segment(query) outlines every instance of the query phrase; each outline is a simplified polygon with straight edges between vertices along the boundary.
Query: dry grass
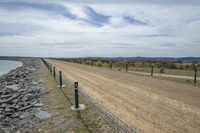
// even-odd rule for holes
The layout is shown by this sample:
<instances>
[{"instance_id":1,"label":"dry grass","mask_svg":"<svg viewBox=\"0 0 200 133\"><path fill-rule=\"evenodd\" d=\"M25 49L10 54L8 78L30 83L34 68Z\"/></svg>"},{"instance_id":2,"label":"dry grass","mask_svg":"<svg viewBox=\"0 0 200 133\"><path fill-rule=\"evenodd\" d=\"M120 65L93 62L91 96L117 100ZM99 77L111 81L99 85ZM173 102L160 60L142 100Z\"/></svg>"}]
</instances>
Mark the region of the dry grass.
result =
<instances>
[{"instance_id":1,"label":"dry grass","mask_svg":"<svg viewBox=\"0 0 200 133\"><path fill-rule=\"evenodd\" d=\"M31 132L52 133L88 133L95 132L99 133L106 132L112 132L112 131L109 127L98 115L91 111L91 110L87 109L82 112L78 113L78 114L70 109L71 105L72 106L69 100L73 101L73 97L70 92L68 87L62 89L65 91L61 91L58 87L57 89L57 83L53 77L42 63L41 65L41 69L38 71L37 75L39 75L40 79L43 79L45 84L44 85L44 91L48 91L49 93L42 101L44 105L42 109L52 114L51 118L45 121L38 122L37 118L36 120L35 118L35 124L33 128L32 127ZM62 94L64 92L66 95Z\"/></svg>"}]
</instances>

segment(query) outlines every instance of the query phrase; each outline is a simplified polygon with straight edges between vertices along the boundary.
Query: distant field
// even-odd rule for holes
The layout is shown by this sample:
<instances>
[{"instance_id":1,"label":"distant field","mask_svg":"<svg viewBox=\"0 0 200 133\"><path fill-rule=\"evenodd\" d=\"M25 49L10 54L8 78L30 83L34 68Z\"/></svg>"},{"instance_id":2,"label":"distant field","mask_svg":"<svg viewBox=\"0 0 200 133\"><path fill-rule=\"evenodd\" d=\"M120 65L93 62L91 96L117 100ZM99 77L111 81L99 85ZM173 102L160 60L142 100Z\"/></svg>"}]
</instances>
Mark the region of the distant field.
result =
<instances>
[{"instance_id":1,"label":"distant field","mask_svg":"<svg viewBox=\"0 0 200 133\"><path fill-rule=\"evenodd\" d=\"M184 76L192 76L193 78L194 75L194 71L188 70L182 70L168 69L164 69L164 73L163 74L173 75ZM150 73L151 72L151 68L143 68L139 67L141 68L137 67L129 67L129 71L134 71L145 72ZM159 70L161 69L158 68L154 68L154 73L159 73L160 75ZM197 76L200 77L200 73L199 70Z\"/></svg>"},{"instance_id":2,"label":"distant field","mask_svg":"<svg viewBox=\"0 0 200 133\"><path fill-rule=\"evenodd\" d=\"M154 78L155 76L161 79L171 80L183 83L188 83L190 84L194 82L194 71L188 70L184 70L168 69L164 69L164 73L160 73L160 68L154 68L153 73ZM150 76L151 70L151 68L149 67L129 67L128 70L129 73L133 73L137 74ZM113 67L113 70L125 72L125 67ZM200 82L200 71L198 71L197 74L197 85L200 85L199 80Z\"/></svg>"},{"instance_id":3,"label":"distant field","mask_svg":"<svg viewBox=\"0 0 200 133\"><path fill-rule=\"evenodd\" d=\"M149 133L179 132L181 133L196 132L200 132L200 88L196 86L192 85L183 84L175 82L154 78L147 76L142 76L128 73L124 73L107 69L101 69L97 67L93 67L84 65L53 60L47 60L52 64L63 71L63 75L69 78L74 81L78 81L81 89L86 93L92 97L97 101L102 104L108 109L119 117L126 122L131 124L139 128L142 132Z\"/></svg>"}]
</instances>

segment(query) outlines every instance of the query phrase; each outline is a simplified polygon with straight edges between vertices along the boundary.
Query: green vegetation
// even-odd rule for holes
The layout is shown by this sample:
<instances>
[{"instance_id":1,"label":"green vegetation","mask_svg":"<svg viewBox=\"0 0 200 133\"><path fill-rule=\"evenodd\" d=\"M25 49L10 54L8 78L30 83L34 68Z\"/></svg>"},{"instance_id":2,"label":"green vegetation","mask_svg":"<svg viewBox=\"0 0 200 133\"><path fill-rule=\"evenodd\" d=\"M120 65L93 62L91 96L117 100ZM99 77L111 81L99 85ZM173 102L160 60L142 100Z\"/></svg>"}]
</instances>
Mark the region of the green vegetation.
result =
<instances>
[{"instance_id":1,"label":"green vegetation","mask_svg":"<svg viewBox=\"0 0 200 133\"><path fill-rule=\"evenodd\" d=\"M58 60L64 60L64 61L77 63L94 66L98 67L111 69L119 71L128 72L134 73L135 72L149 73L150 74L153 66L153 73L169 75L182 76L187 76L194 77L194 71L196 68L197 72L197 77L200 77L200 64L194 61L193 63L184 63L180 60L174 61L144 61L140 60L136 61L120 60L107 60L99 58L98 59L82 58L72 58L70 59L64 58Z\"/></svg>"},{"instance_id":2,"label":"green vegetation","mask_svg":"<svg viewBox=\"0 0 200 133\"><path fill-rule=\"evenodd\" d=\"M131 67L145 68L148 67L161 68L161 73L164 73L164 69L168 69L185 70L193 70L197 69L200 70L200 64L194 61L193 63L183 63L183 62L179 60L171 62L170 61L166 62L168 61L133 61L121 60L119 61L98 59L80 58L74 58L70 59L61 59L66 61L73 62L88 65L96 66L101 67L121 67L119 68L124 69L126 66Z\"/></svg>"}]
</instances>

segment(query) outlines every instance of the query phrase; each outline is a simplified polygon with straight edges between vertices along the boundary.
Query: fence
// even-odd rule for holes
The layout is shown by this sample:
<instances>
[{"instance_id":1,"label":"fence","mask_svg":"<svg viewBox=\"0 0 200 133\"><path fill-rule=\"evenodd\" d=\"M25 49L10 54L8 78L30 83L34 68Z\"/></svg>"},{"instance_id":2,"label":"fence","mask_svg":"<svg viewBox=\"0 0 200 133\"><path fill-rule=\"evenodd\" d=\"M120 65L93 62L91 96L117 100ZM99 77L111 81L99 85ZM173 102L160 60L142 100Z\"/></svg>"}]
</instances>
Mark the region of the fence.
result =
<instances>
[{"instance_id":1,"label":"fence","mask_svg":"<svg viewBox=\"0 0 200 133\"><path fill-rule=\"evenodd\" d=\"M84 92L80 90L79 89L77 94L77 90L75 90L74 91L74 87L76 89L77 88L77 83L74 82L74 85L72 81L66 77L62 76L62 71L58 69L54 66L53 66L48 62L46 60L42 59L43 62L46 66L50 72L59 83L59 87L63 87L64 86L63 83L66 83L68 90L70 87L72 91L71 95L72 93L74 96L75 109L76 108L78 108L77 101L78 103L79 99L77 99L77 95L79 96L78 97L87 107L95 112L104 119L115 132L120 133L138 133L139 131L134 127L132 127L127 124L112 113L103 106L96 101L94 99ZM76 91L76 96L74 92L75 92ZM74 102L69 101L72 103ZM67 95L66 93L65 95Z\"/></svg>"},{"instance_id":2,"label":"fence","mask_svg":"<svg viewBox=\"0 0 200 133\"><path fill-rule=\"evenodd\" d=\"M147 67L129 67L129 72L136 72L141 73L139 72L143 73L147 73L145 74L149 73L149 75L154 76L153 74L157 74L155 75L160 76L165 75L167 77L171 77L169 76L174 77L180 78L182 77L186 79L187 79L188 76L188 79L192 79L193 77L193 83L196 84L197 82L197 78L199 78L200 76L199 71L196 69L192 71L193 70L179 70L171 69L163 68Z\"/></svg>"},{"instance_id":3,"label":"fence","mask_svg":"<svg viewBox=\"0 0 200 133\"><path fill-rule=\"evenodd\" d=\"M128 72L136 73L141 74L153 76L160 76L169 77L181 79L186 79L192 81L195 85L197 82L197 81L200 77L200 71L196 70L198 69L196 68L193 70L180 70L164 68L148 67L134 67L130 66L127 64L115 64L111 63L110 65L104 67L114 70ZM101 65L97 67L103 67L103 65ZM95 66L93 65L91 64L91 66Z\"/></svg>"}]
</instances>

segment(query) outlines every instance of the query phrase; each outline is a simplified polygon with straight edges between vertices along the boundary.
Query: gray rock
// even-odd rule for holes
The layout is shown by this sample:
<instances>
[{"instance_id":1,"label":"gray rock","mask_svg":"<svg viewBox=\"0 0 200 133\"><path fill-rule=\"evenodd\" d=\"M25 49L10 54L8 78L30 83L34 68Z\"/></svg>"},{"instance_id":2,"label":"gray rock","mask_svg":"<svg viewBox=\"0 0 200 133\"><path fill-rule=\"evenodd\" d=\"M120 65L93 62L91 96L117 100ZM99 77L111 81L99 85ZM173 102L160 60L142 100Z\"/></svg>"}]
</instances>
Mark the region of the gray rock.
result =
<instances>
[{"instance_id":1,"label":"gray rock","mask_svg":"<svg viewBox=\"0 0 200 133\"><path fill-rule=\"evenodd\" d=\"M9 129L5 128L0 128L0 133L10 133Z\"/></svg>"},{"instance_id":2,"label":"gray rock","mask_svg":"<svg viewBox=\"0 0 200 133\"><path fill-rule=\"evenodd\" d=\"M32 81L33 86L34 85L37 85L39 83L36 81Z\"/></svg>"},{"instance_id":3,"label":"gray rock","mask_svg":"<svg viewBox=\"0 0 200 133\"><path fill-rule=\"evenodd\" d=\"M15 105L18 101L18 99L15 99L12 101Z\"/></svg>"},{"instance_id":4,"label":"gray rock","mask_svg":"<svg viewBox=\"0 0 200 133\"><path fill-rule=\"evenodd\" d=\"M17 84L14 84L10 85L5 86L9 89L18 90L19 89L19 85Z\"/></svg>"},{"instance_id":5,"label":"gray rock","mask_svg":"<svg viewBox=\"0 0 200 133\"><path fill-rule=\"evenodd\" d=\"M14 109L18 109L22 106L17 105L16 106L15 104Z\"/></svg>"},{"instance_id":6,"label":"gray rock","mask_svg":"<svg viewBox=\"0 0 200 133\"><path fill-rule=\"evenodd\" d=\"M35 112L35 116L41 120L44 120L50 118L52 115L49 113L44 111L40 111L36 113Z\"/></svg>"},{"instance_id":7,"label":"gray rock","mask_svg":"<svg viewBox=\"0 0 200 133\"><path fill-rule=\"evenodd\" d=\"M12 121L13 125L17 125L19 120L18 118L13 118Z\"/></svg>"},{"instance_id":8,"label":"gray rock","mask_svg":"<svg viewBox=\"0 0 200 133\"><path fill-rule=\"evenodd\" d=\"M14 113L12 112L5 112L4 115L6 116L10 116Z\"/></svg>"},{"instance_id":9,"label":"gray rock","mask_svg":"<svg viewBox=\"0 0 200 133\"><path fill-rule=\"evenodd\" d=\"M4 110L7 112L13 112L13 109L7 108Z\"/></svg>"},{"instance_id":10,"label":"gray rock","mask_svg":"<svg viewBox=\"0 0 200 133\"><path fill-rule=\"evenodd\" d=\"M11 85L15 83L12 82L7 82L7 85Z\"/></svg>"},{"instance_id":11,"label":"gray rock","mask_svg":"<svg viewBox=\"0 0 200 133\"><path fill-rule=\"evenodd\" d=\"M3 120L6 122L8 122L12 119L8 117L7 117Z\"/></svg>"},{"instance_id":12,"label":"gray rock","mask_svg":"<svg viewBox=\"0 0 200 133\"><path fill-rule=\"evenodd\" d=\"M42 107L44 105L41 103L38 103L34 104L34 107Z\"/></svg>"},{"instance_id":13,"label":"gray rock","mask_svg":"<svg viewBox=\"0 0 200 133\"><path fill-rule=\"evenodd\" d=\"M23 97L22 100L24 102L28 100L28 98L27 97Z\"/></svg>"},{"instance_id":14,"label":"gray rock","mask_svg":"<svg viewBox=\"0 0 200 133\"><path fill-rule=\"evenodd\" d=\"M11 106L7 105L5 109L6 112L13 112L13 108L12 110Z\"/></svg>"},{"instance_id":15,"label":"gray rock","mask_svg":"<svg viewBox=\"0 0 200 133\"><path fill-rule=\"evenodd\" d=\"M35 71L35 68L31 67L27 67L26 69L31 71Z\"/></svg>"},{"instance_id":16,"label":"gray rock","mask_svg":"<svg viewBox=\"0 0 200 133\"><path fill-rule=\"evenodd\" d=\"M24 106L25 102L18 102L17 105L20 106Z\"/></svg>"},{"instance_id":17,"label":"gray rock","mask_svg":"<svg viewBox=\"0 0 200 133\"><path fill-rule=\"evenodd\" d=\"M5 108L6 106L5 102L4 104L2 104L1 103L0 108Z\"/></svg>"},{"instance_id":18,"label":"gray rock","mask_svg":"<svg viewBox=\"0 0 200 133\"><path fill-rule=\"evenodd\" d=\"M19 79L20 84L21 83L24 82L24 79Z\"/></svg>"},{"instance_id":19,"label":"gray rock","mask_svg":"<svg viewBox=\"0 0 200 133\"><path fill-rule=\"evenodd\" d=\"M0 114L0 119L5 118L3 117L5 116Z\"/></svg>"},{"instance_id":20,"label":"gray rock","mask_svg":"<svg viewBox=\"0 0 200 133\"><path fill-rule=\"evenodd\" d=\"M34 97L34 95L30 93L28 93L23 97L27 97L25 98L30 99Z\"/></svg>"},{"instance_id":21,"label":"gray rock","mask_svg":"<svg viewBox=\"0 0 200 133\"><path fill-rule=\"evenodd\" d=\"M19 116L19 113L15 112L17 113L15 113L10 117L15 118Z\"/></svg>"},{"instance_id":22,"label":"gray rock","mask_svg":"<svg viewBox=\"0 0 200 133\"><path fill-rule=\"evenodd\" d=\"M19 124L20 128L29 128L30 122L26 119L22 120Z\"/></svg>"},{"instance_id":23,"label":"gray rock","mask_svg":"<svg viewBox=\"0 0 200 133\"><path fill-rule=\"evenodd\" d=\"M2 94L1 99L9 99L7 98L12 97L12 94L6 94L8 95L3 95Z\"/></svg>"},{"instance_id":24,"label":"gray rock","mask_svg":"<svg viewBox=\"0 0 200 133\"><path fill-rule=\"evenodd\" d=\"M38 82L39 84L43 84L45 82L43 80L39 80Z\"/></svg>"},{"instance_id":25,"label":"gray rock","mask_svg":"<svg viewBox=\"0 0 200 133\"><path fill-rule=\"evenodd\" d=\"M25 112L20 115L20 119L23 119L28 117L29 115L29 113L27 112Z\"/></svg>"},{"instance_id":26,"label":"gray rock","mask_svg":"<svg viewBox=\"0 0 200 133\"><path fill-rule=\"evenodd\" d=\"M27 74L29 74L29 71L24 72Z\"/></svg>"}]
</instances>

